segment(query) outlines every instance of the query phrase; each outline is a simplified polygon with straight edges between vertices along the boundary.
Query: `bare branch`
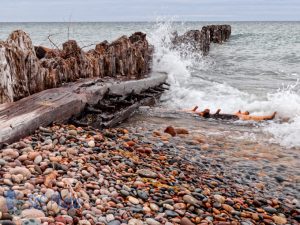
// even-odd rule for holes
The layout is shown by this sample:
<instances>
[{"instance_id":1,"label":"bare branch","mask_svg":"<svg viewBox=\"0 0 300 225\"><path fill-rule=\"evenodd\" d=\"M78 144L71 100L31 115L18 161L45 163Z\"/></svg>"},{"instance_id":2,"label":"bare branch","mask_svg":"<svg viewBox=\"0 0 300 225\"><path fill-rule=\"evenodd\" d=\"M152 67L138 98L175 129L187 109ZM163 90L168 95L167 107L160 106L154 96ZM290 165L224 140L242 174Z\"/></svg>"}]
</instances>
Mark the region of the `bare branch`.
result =
<instances>
[{"instance_id":1,"label":"bare branch","mask_svg":"<svg viewBox=\"0 0 300 225\"><path fill-rule=\"evenodd\" d=\"M70 40L70 28L72 16L72 14L70 14L68 23L67 32L68 32L67 35L68 40Z\"/></svg>"},{"instance_id":2,"label":"bare branch","mask_svg":"<svg viewBox=\"0 0 300 225\"><path fill-rule=\"evenodd\" d=\"M58 34L49 34L47 38L51 44L57 48L58 51L59 49L59 48L51 39L52 35L53 36Z\"/></svg>"},{"instance_id":3,"label":"bare branch","mask_svg":"<svg viewBox=\"0 0 300 225\"><path fill-rule=\"evenodd\" d=\"M83 49L91 46L96 45L96 43L92 43L81 47L80 49L82 50Z\"/></svg>"}]
</instances>

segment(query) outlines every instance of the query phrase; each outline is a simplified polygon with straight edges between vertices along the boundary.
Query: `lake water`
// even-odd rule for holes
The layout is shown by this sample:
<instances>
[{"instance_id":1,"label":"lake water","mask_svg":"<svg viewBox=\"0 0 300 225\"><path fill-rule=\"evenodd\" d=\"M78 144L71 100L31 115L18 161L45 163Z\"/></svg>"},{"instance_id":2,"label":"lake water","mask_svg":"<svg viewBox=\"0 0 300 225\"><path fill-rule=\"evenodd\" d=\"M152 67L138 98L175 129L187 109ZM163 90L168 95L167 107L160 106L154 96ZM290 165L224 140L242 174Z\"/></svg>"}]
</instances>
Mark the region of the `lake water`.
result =
<instances>
[{"instance_id":1,"label":"lake water","mask_svg":"<svg viewBox=\"0 0 300 225\"><path fill-rule=\"evenodd\" d=\"M278 111L277 120L266 123L253 124L249 127L254 127L259 130L258 134L249 128L249 133L243 138L248 139L250 134L252 139L264 137L264 141L277 144L284 149L295 149L299 152L300 142L300 91L298 81L300 77L300 23L296 22L226 22L232 26L232 35L229 41L221 45L212 44L209 56L203 57L198 53L189 52L186 48L174 51L170 47L170 38L172 31L177 30L179 34L191 29L200 29L204 25L213 23L197 22L182 23L178 22L159 22L155 23L0 23L0 40L6 39L10 32L17 29L21 29L29 33L35 45L51 46L48 37L59 46L68 39L75 39L82 46L98 43L106 39L111 41L122 35L129 35L136 31L147 32L150 43L155 46L153 65L153 71L164 71L168 73L171 89L162 96L162 106L168 109L174 109L191 108L197 104L201 109L209 108L213 111L219 108L225 113L233 113L238 110L247 110L256 115L268 114L274 111ZM240 122L230 124L234 127L249 126L249 124ZM218 24L223 22L214 22Z\"/></svg>"}]
</instances>

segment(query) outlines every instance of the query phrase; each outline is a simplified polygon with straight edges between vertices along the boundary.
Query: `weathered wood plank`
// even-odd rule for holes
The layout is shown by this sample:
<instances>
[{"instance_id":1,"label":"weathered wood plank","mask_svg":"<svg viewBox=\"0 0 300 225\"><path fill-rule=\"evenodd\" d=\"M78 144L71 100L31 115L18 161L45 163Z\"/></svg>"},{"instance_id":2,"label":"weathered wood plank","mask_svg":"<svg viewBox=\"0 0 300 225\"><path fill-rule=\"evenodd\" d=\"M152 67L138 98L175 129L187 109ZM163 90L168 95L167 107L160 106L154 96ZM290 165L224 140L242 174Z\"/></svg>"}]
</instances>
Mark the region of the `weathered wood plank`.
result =
<instances>
[{"instance_id":1,"label":"weathered wood plank","mask_svg":"<svg viewBox=\"0 0 300 225\"><path fill-rule=\"evenodd\" d=\"M104 95L109 89L111 93L125 95L131 93L133 90L138 93L151 87L157 86L165 82L167 78L167 74L154 74L147 78L138 80L116 81L111 79L104 82L98 79L87 79L70 84L63 87L46 90L22 99L16 102L4 104L0 105L0 143L10 143L32 133L40 126L46 126L53 122L61 122L66 121L71 117L80 113L84 108L86 104L94 104L103 98Z\"/></svg>"}]
</instances>

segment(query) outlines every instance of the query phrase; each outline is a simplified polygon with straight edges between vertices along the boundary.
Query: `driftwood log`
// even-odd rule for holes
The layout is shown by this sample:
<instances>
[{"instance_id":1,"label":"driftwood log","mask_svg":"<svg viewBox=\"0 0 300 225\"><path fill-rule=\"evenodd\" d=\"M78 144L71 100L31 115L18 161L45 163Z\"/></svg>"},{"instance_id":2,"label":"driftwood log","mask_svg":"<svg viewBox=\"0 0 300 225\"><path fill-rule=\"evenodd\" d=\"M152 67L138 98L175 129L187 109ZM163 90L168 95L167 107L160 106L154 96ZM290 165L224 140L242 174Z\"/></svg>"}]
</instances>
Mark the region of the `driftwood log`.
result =
<instances>
[{"instance_id":1,"label":"driftwood log","mask_svg":"<svg viewBox=\"0 0 300 225\"><path fill-rule=\"evenodd\" d=\"M81 114L87 104L90 105L96 105L105 95L109 91L112 95L125 96L133 92L138 94L150 88L159 86L165 82L167 78L167 74L153 74L152 76L144 79L123 81L121 82L111 78L109 79L87 79L68 84L59 88L50 89L34 94L12 103L7 103L0 105L0 144L6 143L10 143L32 133L41 126L46 126L54 122L67 122L71 117L75 117Z\"/></svg>"},{"instance_id":2,"label":"driftwood log","mask_svg":"<svg viewBox=\"0 0 300 225\"><path fill-rule=\"evenodd\" d=\"M191 47L191 50L198 51L203 53L203 55L207 55L209 52L210 48L210 44L211 42L220 44L228 40L231 34L231 26L229 25L208 25L210 26L205 26L200 30L192 30L188 31L182 35L178 35L177 32L174 33L173 42L175 48L178 46L183 44L188 46Z\"/></svg>"},{"instance_id":3,"label":"driftwood log","mask_svg":"<svg viewBox=\"0 0 300 225\"><path fill-rule=\"evenodd\" d=\"M74 40L70 40L64 43L62 49L51 49L40 46L34 47L30 38L25 32L18 30L9 35L7 41L0 41L0 104L15 101L44 90L61 86L64 83L75 81L81 78L103 77L107 76L111 77L115 77L119 76L128 78L132 77L141 78L149 72L152 52L152 47L148 44L145 33L137 32L130 37L124 36L111 43L105 41L99 44L92 50L86 52L81 49Z\"/></svg>"}]
</instances>

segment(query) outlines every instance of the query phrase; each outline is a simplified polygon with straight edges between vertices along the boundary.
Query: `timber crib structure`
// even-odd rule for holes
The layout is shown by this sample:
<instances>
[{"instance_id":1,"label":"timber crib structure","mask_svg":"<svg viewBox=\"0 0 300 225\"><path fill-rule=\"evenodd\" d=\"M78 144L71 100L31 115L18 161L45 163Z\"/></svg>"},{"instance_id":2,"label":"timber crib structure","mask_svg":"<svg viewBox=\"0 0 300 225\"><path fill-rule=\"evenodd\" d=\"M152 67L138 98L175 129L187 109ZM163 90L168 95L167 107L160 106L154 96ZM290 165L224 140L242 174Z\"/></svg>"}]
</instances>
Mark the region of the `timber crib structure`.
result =
<instances>
[{"instance_id":1,"label":"timber crib structure","mask_svg":"<svg viewBox=\"0 0 300 225\"><path fill-rule=\"evenodd\" d=\"M4 145L18 140L23 137L32 133L41 126L47 126L54 122L70 122L80 126L93 126L97 128L114 126L130 116L139 106L154 104L160 97L163 91L168 89L166 73L151 73L151 67L154 48L148 42L145 33L137 32L128 37L123 36L111 43L105 41L100 43L93 49L86 51L79 47L75 40L70 40L62 44L62 49L52 49L41 46L34 46L28 34L20 30L11 33L6 41L0 41L0 144ZM204 56L208 53L211 42L222 43L228 39L231 33L231 27L227 25L214 25L204 27L200 30L189 31L181 36L175 35L173 41L174 47L183 43L189 43L193 46L195 51L200 51Z\"/></svg>"}]
</instances>

